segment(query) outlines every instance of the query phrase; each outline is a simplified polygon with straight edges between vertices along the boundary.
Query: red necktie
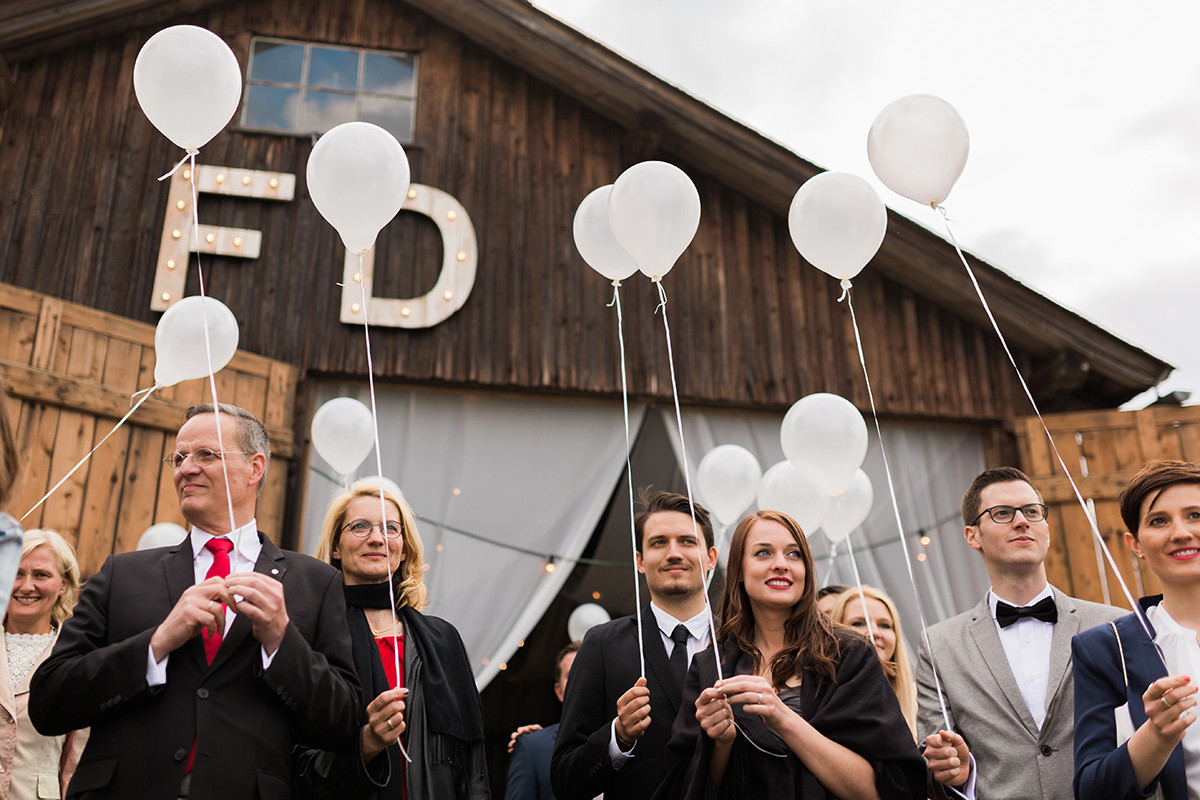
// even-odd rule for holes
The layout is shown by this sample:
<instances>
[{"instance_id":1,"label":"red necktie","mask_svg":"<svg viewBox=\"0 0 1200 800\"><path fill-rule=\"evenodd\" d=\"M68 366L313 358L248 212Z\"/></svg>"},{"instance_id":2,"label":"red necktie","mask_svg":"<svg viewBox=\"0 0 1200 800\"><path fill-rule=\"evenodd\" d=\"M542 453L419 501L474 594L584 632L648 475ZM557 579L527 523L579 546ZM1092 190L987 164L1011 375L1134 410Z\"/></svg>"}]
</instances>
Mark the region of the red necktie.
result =
<instances>
[{"instance_id":1,"label":"red necktie","mask_svg":"<svg viewBox=\"0 0 1200 800\"><path fill-rule=\"evenodd\" d=\"M233 548L233 544L229 539L221 538L212 538L204 545L213 555L213 563L206 575L206 579L214 577L228 577L230 573L230 564L229 553ZM214 631L210 636L207 631L203 631L203 640L206 657L209 664L213 661L222 641L222 632ZM225 604L221 604L221 613L223 618L226 607Z\"/></svg>"}]
</instances>

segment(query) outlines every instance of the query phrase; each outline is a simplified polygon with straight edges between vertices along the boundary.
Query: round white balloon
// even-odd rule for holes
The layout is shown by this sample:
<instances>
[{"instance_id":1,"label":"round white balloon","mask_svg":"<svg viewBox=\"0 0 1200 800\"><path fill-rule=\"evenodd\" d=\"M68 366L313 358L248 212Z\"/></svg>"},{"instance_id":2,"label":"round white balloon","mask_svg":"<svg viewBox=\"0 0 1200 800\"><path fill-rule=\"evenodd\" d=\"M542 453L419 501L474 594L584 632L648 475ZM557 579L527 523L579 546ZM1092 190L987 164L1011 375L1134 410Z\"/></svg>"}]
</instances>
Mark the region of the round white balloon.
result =
<instances>
[{"instance_id":1,"label":"round white balloon","mask_svg":"<svg viewBox=\"0 0 1200 800\"><path fill-rule=\"evenodd\" d=\"M221 302L211 297L189 296L176 302L165 311L156 328L155 339L156 364L155 369L155 382L158 387L169 387L181 381L202 378L209 375L211 354L211 372L216 373L228 363L236 352L239 339L239 328L233 313Z\"/></svg>"},{"instance_id":2,"label":"round white balloon","mask_svg":"<svg viewBox=\"0 0 1200 800\"><path fill-rule=\"evenodd\" d=\"M816 484L800 475L788 461L782 461L773 466L763 475L758 487L757 500L759 510L779 510L792 517L809 537L820 527L830 505L830 496Z\"/></svg>"},{"instance_id":3,"label":"round white balloon","mask_svg":"<svg viewBox=\"0 0 1200 800\"><path fill-rule=\"evenodd\" d=\"M800 253L809 263L836 278L846 280L855 277L878 251L886 234L887 212L881 199L868 182L857 175L837 172L825 172L808 179L795 194L789 210L788 223L793 242Z\"/></svg>"},{"instance_id":4,"label":"round white balloon","mask_svg":"<svg viewBox=\"0 0 1200 800\"><path fill-rule=\"evenodd\" d=\"M371 411L366 405L354 398L340 397L328 401L321 406L314 415L311 427L313 447L329 465L341 475L349 475L355 471L371 451L374 445L374 426Z\"/></svg>"},{"instance_id":5,"label":"round white balloon","mask_svg":"<svg viewBox=\"0 0 1200 800\"><path fill-rule=\"evenodd\" d=\"M365 253L373 246L380 230L397 215L406 199L410 183L410 167L404 149L392 134L374 124L357 121L339 125L322 135L310 154L306 174L310 196L319 213L338 231L347 249L354 253Z\"/></svg>"},{"instance_id":6,"label":"round white balloon","mask_svg":"<svg viewBox=\"0 0 1200 800\"><path fill-rule=\"evenodd\" d=\"M568 634L571 641L580 641L591 628L610 621L610 614L601 606L594 603L585 603L573 610L568 619Z\"/></svg>"},{"instance_id":7,"label":"round white balloon","mask_svg":"<svg viewBox=\"0 0 1200 800\"><path fill-rule=\"evenodd\" d=\"M784 454L799 474L816 484L827 493L836 497L846 489L865 458L868 444L867 427L861 413L848 401L837 395L826 393L815 393L800 399L788 411L781 426L781 443Z\"/></svg>"},{"instance_id":8,"label":"round white balloon","mask_svg":"<svg viewBox=\"0 0 1200 800\"><path fill-rule=\"evenodd\" d=\"M649 161L636 164L623 172L614 183L608 200L608 217L613 235L645 275L656 281L667 274L694 238L700 220L700 199L697 189L687 174L674 165L659 161Z\"/></svg>"},{"instance_id":9,"label":"round white balloon","mask_svg":"<svg viewBox=\"0 0 1200 800\"><path fill-rule=\"evenodd\" d=\"M361 483L368 484L373 483L378 485L382 485L384 489L402 500L406 500L402 490L396 482L385 476L371 475L358 479L357 483Z\"/></svg>"},{"instance_id":10,"label":"round white balloon","mask_svg":"<svg viewBox=\"0 0 1200 800\"><path fill-rule=\"evenodd\" d=\"M180 25L167 28L153 35L143 46L136 59L133 73L134 89L140 106L151 123L172 142L189 152L198 150L226 126L236 110L241 97L242 77L237 60L229 46L218 36L207 29L190 25Z\"/></svg>"},{"instance_id":11,"label":"round white balloon","mask_svg":"<svg viewBox=\"0 0 1200 800\"><path fill-rule=\"evenodd\" d=\"M833 498L821 527L830 542L835 543L843 541L866 520L873 503L873 488L869 477L860 468L855 474L848 487L841 497Z\"/></svg>"},{"instance_id":12,"label":"round white balloon","mask_svg":"<svg viewBox=\"0 0 1200 800\"><path fill-rule=\"evenodd\" d=\"M898 99L886 106L875 119L868 133L867 150L872 169L882 182L896 193L923 204L935 206L944 201L963 171L969 152L969 137L965 123L955 108L941 97L925 94L915 94Z\"/></svg>"},{"instance_id":13,"label":"round white balloon","mask_svg":"<svg viewBox=\"0 0 1200 800\"><path fill-rule=\"evenodd\" d=\"M178 524L171 522L155 523L143 533L137 542L137 551L179 544L188 535L188 531Z\"/></svg>"},{"instance_id":14,"label":"round white balloon","mask_svg":"<svg viewBox=\"0 0 1200 800\"><path fill-rule=\"evenodd\" d=\"M613 236L608 217L608 200L613 186L607 185L598 188L589 193L580 204L574 217L573 228L574 239L578 251L589 267L610 280L621 281L638 271L637 265Z\"/></svg>"},{"instance_id":15,"label":"round white balloon","mask_svg":"<svg viewBox=\"0 0 1200 800\"><path fill-rule=\"evenodd\" d=\"M727 444L713 448L701 460L697 475L697 484L704 503L722 525L729 526L738 522L743 512L754 502L762 472L756 458L746 449L737 445Z\"/></svg>"}]
</instances>

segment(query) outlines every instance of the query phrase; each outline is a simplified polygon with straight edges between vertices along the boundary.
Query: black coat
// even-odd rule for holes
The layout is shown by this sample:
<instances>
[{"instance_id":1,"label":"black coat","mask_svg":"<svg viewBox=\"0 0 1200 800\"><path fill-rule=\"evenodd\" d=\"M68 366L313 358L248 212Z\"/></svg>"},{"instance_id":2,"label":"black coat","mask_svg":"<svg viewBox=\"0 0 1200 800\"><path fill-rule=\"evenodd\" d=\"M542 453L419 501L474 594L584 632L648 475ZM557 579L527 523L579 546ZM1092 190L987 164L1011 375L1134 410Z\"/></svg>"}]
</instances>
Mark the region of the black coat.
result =
<instances>
[{"instance_id":1,"label":"black coat","mask_svg":"<svg viewBox=\"0 0 1200 800\"><path fill-rule=\"evenodd\" d=\"M925 797L926 768L895 695L882 670L873 646L858 634L842 633L836 683L825 680L818 689L817 675L810 670L803 671L800 698L801 715L823 735L866 758L874 768L877 789L882 800L920 800ZM666 755L666 777L654 800L699 800L703 798L754 798L758 800L807 800L833 798L786 745L758 716L744 712L739 704L732 707L739 728L720 789L713 786L710 773L712 741L703 731L695 715L695 702L702 690L715 684L717 675L710 649L692 659L682 700L683 707L676 719ZM742 652L731 638L721 648L723 675L734 675ZM765 754L746 741L746 735L773 753L789 752L785 759Z\"/></svg>"},{"instance_id":2,"label":"black coat","mask_svg":"<svg viewBox=\"0 0 1200 800\"><path fill-rule=\"evenodd\" d=\"M680 702L682 687L674 677L655 617L647 604L642 613L647 685L650 691L650 725L636 745L633 757L620 772L613 769L607 752L618 698L632 687L640 676L636 616L623 617L593 628L587 633L572 665L551 767L552 786L557 800L590 800L601 793L620 800L649 800L663 776L663 754Z\"/></svg>"}]
</instances>

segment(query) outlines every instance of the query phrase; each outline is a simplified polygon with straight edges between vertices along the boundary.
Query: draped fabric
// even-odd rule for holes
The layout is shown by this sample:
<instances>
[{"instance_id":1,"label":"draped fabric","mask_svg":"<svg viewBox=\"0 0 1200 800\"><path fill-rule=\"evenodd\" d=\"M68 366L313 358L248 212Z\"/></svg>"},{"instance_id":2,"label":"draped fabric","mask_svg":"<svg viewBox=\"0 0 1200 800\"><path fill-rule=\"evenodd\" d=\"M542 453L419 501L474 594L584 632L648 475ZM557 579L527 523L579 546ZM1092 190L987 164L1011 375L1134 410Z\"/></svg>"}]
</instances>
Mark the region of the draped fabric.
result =
<instances>
[{"instance_id":1,"label":"draped fabric","mask_svg":"<svg viewBox=\"0 0 1200 800\"><path fill-rule=\"evenodd\" d=\"M626 442L621 403L539 398L471 392L376 387L384 476L395 481L418 516L428 570L429 605L426 612L449 620L462 635L479 689L485 687L537 623L570 573L570 559L580 556L608 504L626 463ZM338 487L336 474L315 451L306 482L302 550L314 551L325 509ZM366 385L330 382L317 386L314 409L333 397L353 396L371 406ZM631 435L636 437L645 411L641 406L631 408ZM354 477L377 474L374 450ZM471 538L469 533L529 551L523 552ZM546 553L562 557L548 572Z\"/></svg>"}]
</instances>

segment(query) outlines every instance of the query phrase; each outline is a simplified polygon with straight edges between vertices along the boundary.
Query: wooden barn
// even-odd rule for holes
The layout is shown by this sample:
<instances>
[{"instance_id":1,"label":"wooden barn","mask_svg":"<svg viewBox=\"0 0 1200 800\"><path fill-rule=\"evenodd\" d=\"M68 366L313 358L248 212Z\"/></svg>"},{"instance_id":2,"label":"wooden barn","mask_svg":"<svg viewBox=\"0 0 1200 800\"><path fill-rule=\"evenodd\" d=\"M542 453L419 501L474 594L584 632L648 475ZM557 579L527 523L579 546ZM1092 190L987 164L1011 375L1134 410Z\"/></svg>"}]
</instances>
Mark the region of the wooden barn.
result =
<instances>
[{"instance_id":1,"label":"wooden barn","mask_svg":"<svg viewBox=\"0 0 1200 800\"><path fill-rule=\"evenodd\" d=\"M484 693L496 779L503 778L506 734L518 722L554 720L549 655L566 642L566 616L581 603L596 602L615 616L632 610L626 457L636 484L683 490L705 450L726 441L751 448L765 468L782 458L777 429L784 410L807 393L833 391L870 413L851 322L836 281L804 263L788 238L787 209L794 192L820 169L520 0L362 0L323 4L288 0L13 0L0 7L0 361L29 465L13 513L19 517L110 431L135 392L154 385L154 328L166 307L200 289L228 305L240 323L240 353L217 377L218 396L262 414L278 457L261 504L259 526L291 548L310 550L336 477L310 446L313 411L334 396L370 397L357 264L309 200L304 171L318 135L348 119L367 119L393 131L406 150L414 180L405 209L384 231L365 265L384 474L398 482L422 518L434 612L462 631ZM934 620L974 604L986 585L981 566L966 554L955 512L964 486L985 464L1018 463L1042 480L1056 509L1052 572L1058 585L1095 600L1107 590L1084 518L952 247L905 217L890 212L886 242L853 287L866 361L904 523L897 531L875 432L865 468L876 485L876 503L857 544L866 579L890 587L908 613L917 601L901 569L901 538L920 556L918 592ZM1161 381L1172 368L974 258L968 257L1034 394L1065 454L1115 547L1120 532L1111 501L1129 471L1157 454L1200 457L1191 410L1168 407L1124 414L1111 410ZM626 448L613 287L586 267L573 247L572 218L581 199L638 161L665 160L685 170L699 189L703 211L697 237L664 281L684 437L679 440L659 295L640 275L621 287L633 447ZM76 542L87 573L110 553L131 549L151 523L180 520L168 474L160 466L184 407L209 395L206 380L160 389L25 524L57 528ZM229 126L202 149L195 166L158 181L183 155L142 115L133 88L133 63L150 35L176 23L208 27L231 47L245 80L241 104ZM845 565L820 544L821 568L845 582ZM378 471L372 455L358 473Z\"/></svg>"}]
</instances>

